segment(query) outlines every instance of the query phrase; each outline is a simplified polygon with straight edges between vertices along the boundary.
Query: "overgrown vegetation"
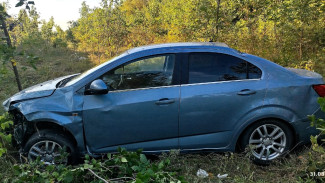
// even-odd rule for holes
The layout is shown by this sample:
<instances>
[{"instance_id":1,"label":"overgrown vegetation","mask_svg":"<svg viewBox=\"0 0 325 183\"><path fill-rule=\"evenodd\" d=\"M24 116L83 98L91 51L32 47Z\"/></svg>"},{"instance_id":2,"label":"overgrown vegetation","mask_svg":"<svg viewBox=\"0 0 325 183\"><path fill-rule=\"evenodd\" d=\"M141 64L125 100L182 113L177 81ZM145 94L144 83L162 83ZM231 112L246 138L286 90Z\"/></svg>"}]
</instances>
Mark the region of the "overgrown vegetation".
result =
<instances>
[{"instance_id":1,"label":"overgrown vegetation","mask_svg":"<svg viewBox=\"0 0 325 183\"><path fill-rule=\"evenodd\" d=\"M13 48L9 49L5 46L5 42L0 42L0 102L18 91L15 82L15 77L11 70L11 63L15 63L20 74L23 88L61 76L81 72L114 56L132 47L155 43L189 41L217 41L224 42L236 49L263 57L285 66L314 70L325 75L325 1L315 0L308 1L298 0L255 1L249 0L221 0L219 19L216 14L218 5L216 0L126 0L122 1L108 0L103 0L98 7L92 9L88 7L86 3L82 3L79 19L71 22L69 29L65 31L58 26L53 18L48 21L41 20L36 7L31 5L28 9L22 9L17 17L8 17L6 21L12 41ZM267 167L263 167L252 164L246 154L234 154L230 153L220 154L213 153L207 154L180 155L176 152L149 159L139 152L127 152L121 149L119 154L109 155L103 159L95 159L87 157L82 164L75 166L45 166L39 161L27 164L20 164L17 152L10 145L11 135L6 131L12 122L8 115L4 114L0 118L0 179L4 182L98 182L102 181L159 182L176 182L185 180L189 182L284 182L324 182L325 178L312 176L311 172L320 172L325 170L325 156L324 147L317 144L316 137L312 137L312 146L295 152L288 158L278 161ZM325 133L324 120L312 118L313 124ZM196 171L201 168L209 172L209 177L203 179L196 176ZM218 179L217 174L229 174L226 179ZM318 99L325 113L325 99ZM4 112L0 107L0 115ZM0 32L0 38L4 34Z\"/></svg>"},{"instance_id":2,"label":"overgrown vegetation","mask_svg":"<svg viewBox=\"0 0 325 183\"><path fill-rule=\"evenodd\" d=\"M7 85L6 81L14 82L12 76L8 76L12 63L16 65L21 76L21 82L24 88L31 85L34 78L30 76L35 75L38 81L45 81L54 77L87 70L92 64L85 64L89 58L94 64L98 64L132 47L156 43L188 41L215 41L224 42L236 49L263 57L285 66L310 69L325 75L325 2L317 0L307 1L299 0L295 1L289 0L280 1L220 0L218 17L217 14L218 4L216 0L104 0L95 8L90 8L84 1L80 10L80 18L75 21L71 21L69 29L65 31L57 25L52 17L49 21L41 20L36 8L30 1L18 0L22 7L17 17L7 17L6 21L13 47L12 54L5 50L5 42L1 41L0 48L1 71L0 90L0 102L17 91L12 85ZM43 69L43 65L53 65L52 54L56 54L56 59L63 59L56 66L50 69L57 71L58 75ZM63 71L71 64L78 68L71 68L69 72ZM83 65L78 62L71 61L71 59L81 60ZM39 69L35 71L29 71L34 67ZM0 31L0 37L5 36Z\"/></svg>"},{"instance_id":3,"label":"overgrown vegetation","mask_svg":"<svg viewBox=\"0 0 325 183\"><path fill-rule=\"evenodd\" d=\"M318 180L319 181L325 181L325 175L320 177L318 175L320 171L322 176L324 172L325 174L325 147L324 149L325 139L325 119L317 119L313 114L311 117L310 115L311 122L312 120L311 126L313 126L320 130L320 134L316 136L312 136L311 138L312 146L312 150L320 156L320 160L316 161L315 160L312 153L310 151L309 156L309 162L308 171L315 174L314 179ZM318 104L319 102L322 111L325 112L325 96L324 98L319 98L318 100ZM323 146L319 145L318 141L322 141L319 143L323 145Z\"/></svg>"},{"instance_id":4,"label":"overgrown vegetation","mask_svg":"<svg viewBox=\"0 0 325 183\"><path fill-rule=\"evenodd\" d=\"M10 134L10 128L12 124L13 126L13 122L9 116L8 113L6 113L0 116L0 158L4 153L8 152L6 147L10 146L8 144L11 142L12 134Z\"/></svg>"},{"instance_id":5,"label":"overgrown vegetation","mask_svg":"<svg viewBox=\"0 0 325 183\"><path fill-rule=\"evenodd\" d=\"M133 47L155 43L189 41L215 41L224 42L236 49L263 57L285 66L299 66L303 67L307 64L315 65L313 69L325 75L325 48L325 28L325 2L318 0L305 1L301 0L294 1L290 0L263 1L259 0L220 0L219 15L217 15L218 0L127 0L121 1L103 0L99 7L92 9L83 2L79 19L71 24L69 31L78 45L78 49L90 53L92 59L98 63L127 49Z\"/></svg>"},{"instance_id":6,"label":"overgrown vegetation","mask_svg":"<svg viewBox=\"0 0 325 183\"><path fill-rule=\"evenodd\" d=\"M172 172L169 159L168 158L154 162L149 161L146 156L139 151L137 152L128 152L123 149L118 149L118 154L108 154L105 160L97 160L86 156L84 163L77 166L63 165L45 165L39 161L32 162L28 164L14 165L12 177L6 177L5 181L12 182L93 182L148 182L172 182L179 183L184 182L183 178L177 176L176 172Z\"/></svg>"}]
</instances>

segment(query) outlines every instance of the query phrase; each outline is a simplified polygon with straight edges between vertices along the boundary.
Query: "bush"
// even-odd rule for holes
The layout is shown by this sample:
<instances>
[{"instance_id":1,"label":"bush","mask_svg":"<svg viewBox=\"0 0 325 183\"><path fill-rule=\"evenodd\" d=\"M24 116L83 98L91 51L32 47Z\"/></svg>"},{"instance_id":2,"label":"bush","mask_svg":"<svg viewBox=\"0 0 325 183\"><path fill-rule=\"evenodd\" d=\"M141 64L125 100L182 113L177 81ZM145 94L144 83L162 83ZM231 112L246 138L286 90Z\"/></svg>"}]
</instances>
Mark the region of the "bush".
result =
<instances>
[{"instance_id":1,"label":"bush","mask_svg":"<svg viewBox=\"0 0 325 183\"><path fill-rule=\"evenodd\" d=\"M316 127L319 131L320 129L320 134L316 136L311 138L312 143L313 142L317 142L317 139L322 140L320 141L325 142L324 136L325 134L325 119L321 119L317 118L313 115L311 117L310 115L311 122L311 126ZM325 97L324 98L320 98L319 97L318 102L322 111L325 112ZM315 145L318 143L313 143L313 145Z\"/></svg>"},{"instance_id":2,"label":"bush","mask_svg":"<svg viewBox=\"0 0 325 183\"><path fill-rule=\"evenodd\" d=\"M10 117L8 113L4 113L4 114L0 116L0 157L4 155L7 152L7 148L11 141L11 139L12 135L8 131L10 127L13 123L13 122Z\"/></svg>"},{"instance_id":3,"label":"bush","mask_svg":"<svg viewBox=\"0 0 325 183\"><path fill-rule=\"evenodd\" d=\"M107 158L100 160L94 159L86 155L84 163L76 166L59 164L61 165L46 165L39 160L25 164L14 165L14 176L5 178L5 182L134 182L138 183L145 182L173 182L178 183L185 182L183 178L177 176L177 172L170 171L170 160L166 159L155 162L151 162L141 151L133 152L129 152L124 149L119 148L117 154L107 154Z\"/></svg>"},{"instance_id":4,"label":"bush","mask_svg":"<svg viewBox=\"0 0 325 183\"><path fill-rule=\"evenodd\" d=\"M311 117L310 115L311 122L311 126L316 127L320 132L319 134L315 136L311 136L312 150L314 151L309 152L309 157L307 170L305 171L309 172L309 174L304 181L310 181L310 180L322 182L325 175L322 174L325 174L325 150L323 146L318 143L320 140L323 144L325 141L324 137L325 133L325 120L323 119L319 119L312 115ZM325 112L325 98L320 98L319 97L318 102L320 105L322 111Z\"/></svg>"}]
</instances>

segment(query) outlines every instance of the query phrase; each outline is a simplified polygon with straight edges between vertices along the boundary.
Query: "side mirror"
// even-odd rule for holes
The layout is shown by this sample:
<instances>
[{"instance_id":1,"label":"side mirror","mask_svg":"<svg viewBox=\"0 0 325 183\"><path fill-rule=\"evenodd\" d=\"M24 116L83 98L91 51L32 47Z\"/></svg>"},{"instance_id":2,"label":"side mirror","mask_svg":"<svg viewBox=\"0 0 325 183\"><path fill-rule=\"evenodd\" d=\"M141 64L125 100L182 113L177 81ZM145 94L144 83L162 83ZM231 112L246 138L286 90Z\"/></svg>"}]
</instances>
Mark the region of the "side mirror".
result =
<instances>
[{"instance_id":1,"label":"side mirror","mask_svg":"<svg viewBox=\"0 0 325 183\"><path fill-rule=\"evenodd\" d=\"M105 84L103 80L99 79L92 81L92 83L90 85L89 89L87 89L85 93L88 95L96 95L107 94L108 92L108 88L106 84Z\"/></svg>"}]
</instances>

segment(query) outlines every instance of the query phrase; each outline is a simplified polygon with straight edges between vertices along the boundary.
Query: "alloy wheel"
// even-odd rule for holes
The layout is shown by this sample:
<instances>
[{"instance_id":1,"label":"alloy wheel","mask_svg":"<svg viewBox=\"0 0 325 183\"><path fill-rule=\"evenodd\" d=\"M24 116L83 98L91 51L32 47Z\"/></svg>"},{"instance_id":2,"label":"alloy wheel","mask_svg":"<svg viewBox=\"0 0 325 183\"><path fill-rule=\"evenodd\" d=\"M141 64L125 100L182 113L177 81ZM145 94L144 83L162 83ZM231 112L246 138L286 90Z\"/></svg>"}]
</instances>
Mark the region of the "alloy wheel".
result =
<instances>
[{"instance_id":1,"label":"alloy wheel","mask_svg":"<svg viewBox=\"0 0 325 183\"><path fill-rule=\"evenodd\" d=\"M63 164L67 163L67 158L61 157L60 157L62 152L64 151L61 145L56 142L48 140L43 140L45 141L40 141L34 144L30 149L28 153L28 159L34 161L32 160L36 160L39 157L41 161L48 165L52 164L63 163Z\"/></svg>"},{"instance_id":2,"label":"alloy wheel","mask_svg":"<svg viewBox=\"0 0 325 183\"><path fill-rule=\"evenodd\" d=\"M250 136L249 140L249 144L252 149L252 153L255 158L262 160L272 160L282 155L285 149L286 145L286 135L282 128L276 125L272 124L263 124L255 129Z\"/></svg>"}]
</instances>

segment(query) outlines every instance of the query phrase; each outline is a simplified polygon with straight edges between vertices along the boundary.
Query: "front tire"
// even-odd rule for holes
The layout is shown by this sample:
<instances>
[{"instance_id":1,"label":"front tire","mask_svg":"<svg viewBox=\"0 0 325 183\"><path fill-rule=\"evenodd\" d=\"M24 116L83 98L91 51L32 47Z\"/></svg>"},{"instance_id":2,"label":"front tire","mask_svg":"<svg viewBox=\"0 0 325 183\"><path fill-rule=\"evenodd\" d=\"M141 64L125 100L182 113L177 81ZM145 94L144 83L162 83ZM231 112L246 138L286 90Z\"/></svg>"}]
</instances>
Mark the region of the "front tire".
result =
<instances>
[{"instance_id":1,"label":"front tire","mask_svg":"<svg viewBox=\"0 0 325 183\"><path fill-rule=\"evenodd\" d=\"M289 127L285 124L281 122L274 120L265 120L254 124L247 129L244 134L240 140L240 149L245 149L248 145L252 155L252 159L255 163L267 165L273 160L283 156L289 152L292 146L293 142L293 136L292 132Z\"/></svg>"},{"instance_id":2,"label":"front tire","mask_svg":"<svg viewBox=\"0 0 325 183\"><path fill-rule=\"evenodd\" d=\"M24 146L23 151L27 156L29 161L33 161L38 158L46 164L72 164L76 162L77 158L75 145L63 134L59 132L53 130L49 130L41 130L32 135Z\"/></svg>"}]
</instances>

